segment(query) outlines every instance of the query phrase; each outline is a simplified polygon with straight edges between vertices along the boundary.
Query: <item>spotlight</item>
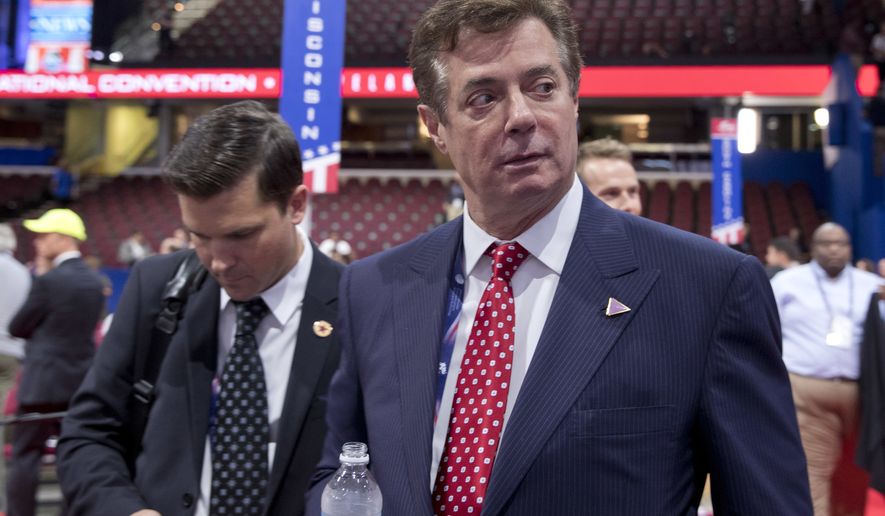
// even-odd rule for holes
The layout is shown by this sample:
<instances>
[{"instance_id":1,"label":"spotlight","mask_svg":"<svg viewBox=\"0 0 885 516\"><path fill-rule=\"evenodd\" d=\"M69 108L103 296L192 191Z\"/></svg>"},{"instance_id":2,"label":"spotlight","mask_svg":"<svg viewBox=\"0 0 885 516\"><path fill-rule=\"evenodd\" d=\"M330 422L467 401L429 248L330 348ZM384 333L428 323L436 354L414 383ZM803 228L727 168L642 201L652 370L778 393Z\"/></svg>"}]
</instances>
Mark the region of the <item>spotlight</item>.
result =
<instances>
[{"instance_id":1,"label":"spotlight","mask_svg":"<svg viewBox=\"0 0 885 516\"><path fill-rule=\"evenodd\" d=\"M757 111L749 108L743 108L738 111L737 118L737 147L739 152L743 154L749 154L755 151L757 147L759 127L758 129L759 116Z\"/></svg>"}]
</instances>

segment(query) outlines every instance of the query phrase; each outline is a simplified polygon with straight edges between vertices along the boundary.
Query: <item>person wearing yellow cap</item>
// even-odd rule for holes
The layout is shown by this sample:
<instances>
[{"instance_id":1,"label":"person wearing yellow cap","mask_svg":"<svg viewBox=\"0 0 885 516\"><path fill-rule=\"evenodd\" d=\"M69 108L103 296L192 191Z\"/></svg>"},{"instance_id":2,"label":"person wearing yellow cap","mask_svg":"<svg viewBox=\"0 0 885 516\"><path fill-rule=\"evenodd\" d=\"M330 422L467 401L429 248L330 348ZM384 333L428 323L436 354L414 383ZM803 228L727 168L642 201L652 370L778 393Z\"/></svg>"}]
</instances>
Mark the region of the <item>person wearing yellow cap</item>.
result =
<instances>
[{"instance_id":1,"label":"person wearing yellow cap","mask_svg":"<svg viewBox=\"0 0 885 516\"><path fill-rule=\"evenodd\" d=\"M26 340L21 379L17 395L19 415L30 413L52 413L66 410L70 399L91 365L95 347L92 335L102 313L104 302L101 278L82 260L78 245L87 238L84 222L76 213L68 209L52 209L38 218L23 221L24 227L35 234L34 243L36 255L53 265L49 271L35 278L25 302L9 322L9 334ZM12 456L8 473L7 492L9 516L29 516L35 513L35 500L41 456L46 439L60 432L58 420L16 424L12 431Z\"/></svg>"}]
</instances>

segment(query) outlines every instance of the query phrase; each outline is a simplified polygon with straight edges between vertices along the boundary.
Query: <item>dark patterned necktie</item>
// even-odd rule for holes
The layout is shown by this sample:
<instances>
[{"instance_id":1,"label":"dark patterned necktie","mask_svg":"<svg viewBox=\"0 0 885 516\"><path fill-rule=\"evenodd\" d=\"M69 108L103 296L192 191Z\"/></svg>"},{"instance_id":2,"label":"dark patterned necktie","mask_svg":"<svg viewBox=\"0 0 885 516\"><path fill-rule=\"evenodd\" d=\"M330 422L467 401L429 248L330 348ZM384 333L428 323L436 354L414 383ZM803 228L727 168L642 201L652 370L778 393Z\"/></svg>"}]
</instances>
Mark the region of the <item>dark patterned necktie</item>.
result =
<instances>
[{"instance_id":1,"label":"dark patterned necktie","mask_svg":"<svg viewBox=\"0 0 885 516\"><path fill-rule=\"evenodd\" d=\"M438 516L480 514L498 448L508 396L516 329L514 295L511 284L512 276L529 254L520 244L514 242L490 248L486 254L493 258L492 275L480 299L458 375L446 440L432 496L433 512Z\"/></svg>"},{"instance_id":2,"label":"dark patterned necktie","mask_svg":"<svg viewBox=\"0 0 885 516\"><path fill-rule=\"evenodd\" d=\"M267 395L264 371L254 333L269 309L260 297L244 302L234 302L237 318L234 344L226 360L220 382L215 423L215 434L212 443L212 480L210 506L212 516L235 515L260 515L265 504L268 469L268 451L269 433Z\"/></svg>"}]
</instances>

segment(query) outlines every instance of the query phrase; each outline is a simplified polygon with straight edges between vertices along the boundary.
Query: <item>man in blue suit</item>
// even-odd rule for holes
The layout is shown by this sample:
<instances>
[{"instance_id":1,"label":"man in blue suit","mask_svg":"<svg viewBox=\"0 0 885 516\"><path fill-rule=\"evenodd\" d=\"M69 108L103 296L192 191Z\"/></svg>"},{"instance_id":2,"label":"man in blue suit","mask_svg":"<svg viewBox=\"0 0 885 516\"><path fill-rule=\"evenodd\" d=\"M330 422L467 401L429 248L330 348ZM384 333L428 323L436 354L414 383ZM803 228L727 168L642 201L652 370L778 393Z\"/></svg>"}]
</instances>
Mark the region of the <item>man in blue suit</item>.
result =
<instances>
[{"instance_id":1,"label":"man in blue suit","mask_svg":"<svg viewBox=\"0 0 885 516\"><path fill-rule=\"evenodd\" d=\"M318 514L320 491L338 464L338 453L344 441L366 441L383 498L385 516L445 514L520 515L567 514L669 516L695 514L706 474L710 472L716 514L811 514L806 472L787 375L780 356L780 335L776 307L761 263L705 239L611 209L583 189L576 177L578 90L581 66L575 28L563 0L441 0L418 21L409 54L420 99L418 110L437 148L451 158L466 192L465 216L405 245L356 263L342 276L339 319L342 359L329 391L326 447L309 496L308 514Z\"/></svg>"}]
</instances>

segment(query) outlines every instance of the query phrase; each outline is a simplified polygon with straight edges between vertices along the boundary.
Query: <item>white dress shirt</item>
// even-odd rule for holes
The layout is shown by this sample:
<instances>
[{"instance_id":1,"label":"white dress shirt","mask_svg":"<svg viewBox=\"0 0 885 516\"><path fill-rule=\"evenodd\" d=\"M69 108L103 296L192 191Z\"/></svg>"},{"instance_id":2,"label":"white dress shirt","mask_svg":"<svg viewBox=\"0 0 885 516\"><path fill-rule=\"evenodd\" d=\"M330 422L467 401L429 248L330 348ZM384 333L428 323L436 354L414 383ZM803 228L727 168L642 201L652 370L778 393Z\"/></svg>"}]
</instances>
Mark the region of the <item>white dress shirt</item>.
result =
<instances>
[{"instance_id":1,"label":"white dress shirt","mask_svg":"<svg viewBox=\"0 0 885 516\"><path fill-rule=\"evenodd\" d=\"M577 225L583 198L583 187L576 175L572 187L549 213L513 240L522 245L531 255L521 265L511 281L515 297L515 340L510 385L502 430L502 446L506 444L506 425L545 324ZM463 221L463 262L466 281L456 340L433 434L431 471L429 472L431 492L436 479L438 466L443 452L458 374L477 307L485 287L491 277L492 259L484 254L490 245L500 241L483 231L469 216L469 205L465 205Z\"/></svg>"},{"instance_id":2,"label":"white dress shirt","mask_svg":"<svg viewBox=\"0 0 885 516\"><path fill-rule=\"evenodd\" d=\"M56 256L53 260L53 267L58 267L62 263L67 260L77 258L81 258L82 255L80 251L73 250L71 251L64 252Z\"/></svg>"},{"instance_id":3,"label":"white dress shirt","mask_svg":"<svg viewBox=\"0 0 885 516\"><path fill-rule=\"evenodd\" d=\"M305 293L313 258L313 251L309 241L301 229L296 227L303 246L303 253L294 267L275 284L260 294L270 311L257 328L255 335L264 371L268 400L268 412L271 436L268 451L268 471L272 468L277 438L277 433L288 386ZM233 347L236 327L236 312L229 295L221 289L217 332L218 338L218 355L216 378L221 377L227 355ZM211 491L212 466L211 459L211 442L207 433L204 450L199 496L195 516L207 516Z\"/></svg>"},{"instance_id":4,"label":"white dress shirt","mask_svg":"<svg viewBox=\"0 0 885 516\"><path fill-rule=\"evenodd\" d=\"M813 262L787 269L773 277L771 283L778 306L783 338L783 360L788 370L796 374L824 379L844 378L857 379L859 375L859 348L862 337L863 326L871 296L885 280L874 274L859 270L849 265L835 278L830 278L819 264ZM834 317L843 317L850 321L850 337L844 346L828 345L827 338Z\"/></svg>"}]
</instances>

